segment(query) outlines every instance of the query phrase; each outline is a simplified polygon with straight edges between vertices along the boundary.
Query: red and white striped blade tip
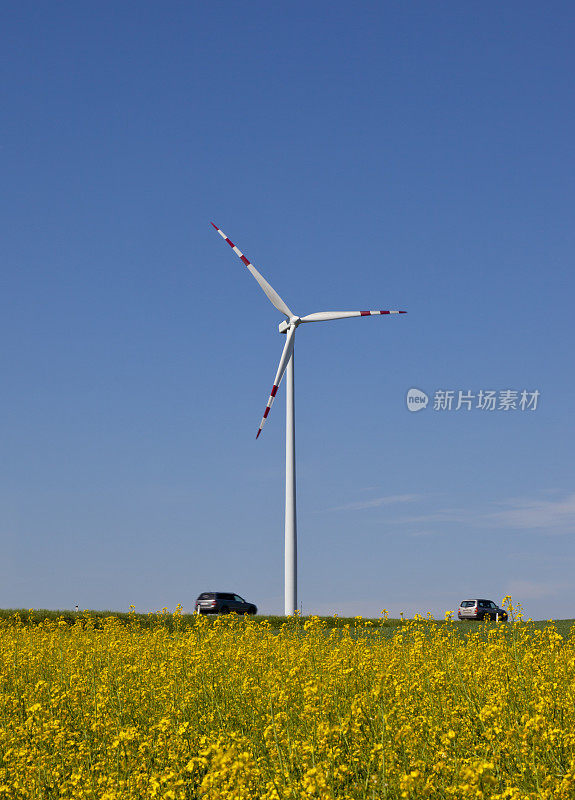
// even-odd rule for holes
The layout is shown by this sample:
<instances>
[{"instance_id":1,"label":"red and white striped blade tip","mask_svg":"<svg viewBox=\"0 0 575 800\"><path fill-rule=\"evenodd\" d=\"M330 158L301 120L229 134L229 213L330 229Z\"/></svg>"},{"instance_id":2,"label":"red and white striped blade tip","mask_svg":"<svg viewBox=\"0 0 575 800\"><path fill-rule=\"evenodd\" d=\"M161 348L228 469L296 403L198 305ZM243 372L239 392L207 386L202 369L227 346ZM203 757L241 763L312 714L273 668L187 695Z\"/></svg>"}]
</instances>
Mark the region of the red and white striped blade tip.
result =
<instances>
[{"instance_id":1,"label":"red and white striped blade tip","mask_svg":"<svg viewBox=\"0 0 575 800\"><path fill-rule=\"evenodd\" d=\"M232 248L234 247L234 244L226 235L215 223L211 222L212 225L219 234L229 243Z\"/></svg>"},{"instance_id":2,"label":"red and white striped blade tip","mask_svg":"<svg viewBox=\"0 0 575 800\"><path fill-rule=\"evenodd\" d=\"M235 245L218 226L211 222L212 225L216 230L229 245L244 264L258 283L270 302L283 314L289 319L294 316L292 311L285 302L242 252Z\"/></svg>"},{"instance_id":3,"label":"red and white striped blade tip","mask_svg":"<svg viewBox=\"0 0 575 800\"><path fill-rule=\"evenodd\" d=\"M270 411L279 387L279 383L277 384L274 383L264 412L256 438L258 438L262 430ZM288 343L286 341L286 348ZM281 375L279 380L281 381Z\"/></svg>"},{"instance_id":4,"label":"red and white striped blade tip","mask_svg":"<svg viewBox=\"0 0 575 800\"><path fill-rule=\"evenodd\" d=\"M398 310L367 310L365 311L361 311L358 313L362 316L379 315L396 314L394 313L403 314L407 313L406 311Z\"/></svg>"}]
</instances>

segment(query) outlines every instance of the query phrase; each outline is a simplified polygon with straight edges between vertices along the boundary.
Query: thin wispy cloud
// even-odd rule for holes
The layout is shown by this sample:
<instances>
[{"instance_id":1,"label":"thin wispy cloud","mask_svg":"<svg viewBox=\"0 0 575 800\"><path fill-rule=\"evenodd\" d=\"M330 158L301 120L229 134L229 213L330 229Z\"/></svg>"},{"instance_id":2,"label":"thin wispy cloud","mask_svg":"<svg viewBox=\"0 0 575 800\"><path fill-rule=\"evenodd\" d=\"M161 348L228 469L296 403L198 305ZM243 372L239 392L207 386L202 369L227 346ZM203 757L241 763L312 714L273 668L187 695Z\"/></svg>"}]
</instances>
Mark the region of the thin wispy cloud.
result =
<instances>
[{"instance_id":1,"label":"thin wispy cloud","mask_svg":"<svg viewBox=\"0 0 575 800\"><path fill-rule=\"evenodd\" d=\"M524 498L510 498L503 500L487 502L482 508L472 507L445 506L422 513L402 513L402 508L408 504L417 503L430 499L433 495L411 494L386 495L352 502L327 509L332 512L353 512L373 509L397 507L387 511L385 522L405 526L415 526L411 535L430 535L437 532L436 526L454 524L471 527L540 531L552 535L575 533L575 493L549 499L550 492L541 492L548 497Z\"/></svg>"},{"instance_id":2,"label":"thin wispy cloud","mask_svg":"<svg viewBox=\"0 0 575 800\"><path fill-rule=\"evenodd\" d=\"M331 511L354 511L381 507L390 505L407 503L419 501L424 495L410 494L384 496L367 500L354 502L328 509Z\"/></svg>"},{"instance_id":3,"label":"thin wispy cloud","mask_svg":"<svg viewBox=\"0 0 575 800\"><path fill-rule=\"evenodd\" d=\"M552 534L575 533L575 492L565 497L552 500L536 498L517 498L489 503L488 508L480 509L451 507L436 510L426 514L398 517L394 522L408 525L425 525L435 523L457 523L463 525L522 530L539 530Z\"/></svg>"},{"instance_id":4,"label":"thin wispy cloud","mask_svg":"<svg viewBox=\"0 0 575 800\"><path fill-rule=\"evenodd\" d=\"M503 527L530 529L544 528L554 530L562 530L569 529L575 533L575 492L563 499L555 500L523 499L511 500L501 504L505 507L497 512L486 516L493 524Z\"/></svg>"},{"instance_id":5,"label":"thin wispy cloud","mask_svg":"<svg viewBox=\"0 0 575 800\"><path fill-rule=\"evenodd\" d=\"M451 523L459 523L472 524L478 521L480 517L472 511L463 509L451 508L442 509L425 514L413 515L401 517L394 520L394 522L405 524Z\"/></svg>"}]
</instances>

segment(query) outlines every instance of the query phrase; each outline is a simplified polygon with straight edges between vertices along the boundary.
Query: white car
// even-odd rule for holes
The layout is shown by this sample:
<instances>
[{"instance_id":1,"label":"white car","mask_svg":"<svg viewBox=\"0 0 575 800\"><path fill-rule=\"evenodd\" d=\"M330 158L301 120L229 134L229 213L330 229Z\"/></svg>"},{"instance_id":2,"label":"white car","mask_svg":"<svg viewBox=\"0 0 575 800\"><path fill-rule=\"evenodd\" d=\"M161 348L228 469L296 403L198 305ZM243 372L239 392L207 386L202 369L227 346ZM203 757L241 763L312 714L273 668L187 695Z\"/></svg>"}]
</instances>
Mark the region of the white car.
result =
<instances>
[{"instance_id":1,"label":"white car","mask_svg":"<svg viewBox=\"0 0 575 800\"><path fill-rule=\"evenodd\" d=\"M459 620L479 620L490 619L494 621L497 619L507 620L508 616L506 611L498 606L492 601L484 599L474 599L470 600L465 600L461 602L458 611L458 616Z\"/></svg>"}]
</instances>

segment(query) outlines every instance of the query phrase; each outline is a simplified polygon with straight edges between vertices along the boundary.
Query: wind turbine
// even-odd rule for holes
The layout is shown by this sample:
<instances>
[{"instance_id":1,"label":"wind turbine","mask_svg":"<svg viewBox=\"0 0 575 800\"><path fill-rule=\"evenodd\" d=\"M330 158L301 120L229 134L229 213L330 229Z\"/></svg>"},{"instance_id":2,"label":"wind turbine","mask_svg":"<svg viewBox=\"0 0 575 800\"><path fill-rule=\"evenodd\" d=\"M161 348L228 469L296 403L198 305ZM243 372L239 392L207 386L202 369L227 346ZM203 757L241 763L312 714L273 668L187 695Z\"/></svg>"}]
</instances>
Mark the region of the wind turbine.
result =
<instances>
[{"instance_id":1,"label":"wind turbine","mask_svg":"<svg viewBox=\"0 0 575 800\"><path fill-rule=\"evenodd\" d=\"M286 372L287 389L286 398L286 470L285 515L285 615L294 615L297 608L297 531L296 508L294 372L294 342L296 329L302 323L327 321L346 318L407 313L399 310L380 310L337 312L319 312L300 317L293 313L283 300L246 257L223 232L212 222L214 228L230 246L252 274L270 301L286 318L279 326L279 332L286 335L286 340L271 391L256 437L258 438L270 411L283 376Z\"/></svg>"}]
</instances>

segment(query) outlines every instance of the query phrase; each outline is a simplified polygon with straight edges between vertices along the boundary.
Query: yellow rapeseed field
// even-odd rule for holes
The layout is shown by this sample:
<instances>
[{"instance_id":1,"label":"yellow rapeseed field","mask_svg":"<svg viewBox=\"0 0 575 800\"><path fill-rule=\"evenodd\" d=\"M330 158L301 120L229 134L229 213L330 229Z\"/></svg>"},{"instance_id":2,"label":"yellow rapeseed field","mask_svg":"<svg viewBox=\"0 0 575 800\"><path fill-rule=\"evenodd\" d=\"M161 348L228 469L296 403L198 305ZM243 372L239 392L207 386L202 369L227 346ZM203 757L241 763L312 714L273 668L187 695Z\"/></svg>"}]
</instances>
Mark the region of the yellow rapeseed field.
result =
<instances>
[{"instance_id":1,"label":"yellow rapeseed field","mask_svg":"<svg viewBox=\"0 0 575 800\"><path fill-rule=\"evenodd\" d=\"M50 621L35 626L15 621L0 623L0 798L53 798L113 800L140 798L235 800L317 798L409 798L573 799L575 795L575 636L563 639L552 624L540 630L526 622L469 626L470 634L461 637L453 623L437 624L419 619L399 627L393 636L383 636L378 622L331 630L320 619L290 620L278 629L259 619L196 619L188 629L157 624L151 628L110 618L98 627L88 616L71 625Z\"/></svg>"}]
</instances>

